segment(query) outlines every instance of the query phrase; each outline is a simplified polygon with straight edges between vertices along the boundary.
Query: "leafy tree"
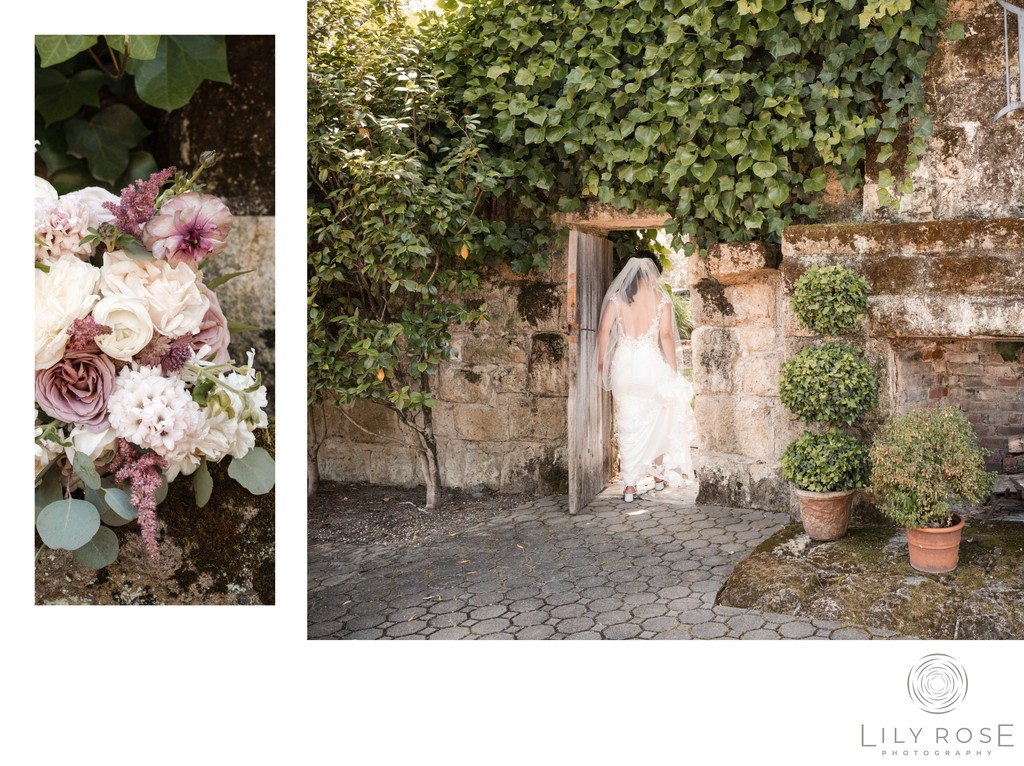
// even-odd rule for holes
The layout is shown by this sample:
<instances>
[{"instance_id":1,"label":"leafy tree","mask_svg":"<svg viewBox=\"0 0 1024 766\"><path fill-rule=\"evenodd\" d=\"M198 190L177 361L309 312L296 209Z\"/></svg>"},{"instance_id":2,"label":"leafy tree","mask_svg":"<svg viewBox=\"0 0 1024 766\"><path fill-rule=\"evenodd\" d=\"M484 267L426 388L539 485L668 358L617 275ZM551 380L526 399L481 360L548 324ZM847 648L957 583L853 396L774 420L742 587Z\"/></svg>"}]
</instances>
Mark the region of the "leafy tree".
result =
<instances>
[{"instance_id":1,"label":"leafy tree","mask_svg":"<svg viewBox=\"0 0 1024 766\"><path fill-rule=\"evenodd\" d=\"M96 35L36 35L35 103L38 156L45 168L36 172L47 179L62 193L97 184L116 193L136 179L147 177L158 170L156 159L142 146L161 120L161 114L184 106L204 79L230 84L224 36Z\"/></svg>"},{"instance_id":2,"label":"leafy tree","mask_svg":"<svg viewBox=\"0 0 1024 766\"><path fill-rule=\"evenodd\" d=\"M496 187L497 171L484 161L481 144L485 137L476 114L454 109L425 62L423 32L410 24L399 3L385 0L313 0L308 14L308 380L310 405L334 402L343 412L359 398L377 402L393 410L413 438L420 455L428 509L437 506L442 488L432 416L434 372L451 353L451 326L481 321L487 307L466 305L465 293L477 285L483 249L507 238L506 224L481 218L480 208ZM315 474L316 433L311 431L310 474Z\"/></svg>"}]
</instances>

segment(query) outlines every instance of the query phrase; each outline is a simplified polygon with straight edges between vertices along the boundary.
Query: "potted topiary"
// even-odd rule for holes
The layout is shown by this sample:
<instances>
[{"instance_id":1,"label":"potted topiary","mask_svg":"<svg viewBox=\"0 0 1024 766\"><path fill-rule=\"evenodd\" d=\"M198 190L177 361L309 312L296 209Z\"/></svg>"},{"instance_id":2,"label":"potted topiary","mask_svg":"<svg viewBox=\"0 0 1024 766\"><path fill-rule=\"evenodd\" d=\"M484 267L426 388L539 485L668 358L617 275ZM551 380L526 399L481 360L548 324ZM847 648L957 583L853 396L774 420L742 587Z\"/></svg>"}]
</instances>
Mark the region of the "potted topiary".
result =
<instances>
[{"instance_id":1,"label":"potted topiary","mask_svg":"<svg viewBox=\"0 0 1024 766\"><path fill-rule=\"evenodd\" d=\"M820 432L805 432L788 446L781 460L783 478L793 483L801 505L801 518L806 533L814 540L835 540L845 535L851 517L853 490L867 486L870 470L867 448L857 440L833 427Z\"/></svg>"},{"instance_id":2,"label":"potted topiary","mask_svg":"<svg viewBox=\"0 0 1024 766\"><path fill-rule=\"evenodd\" d=\"M889 420L877 436L870 451L872 484L882 513L906 529L911 567L918 571L936 573L952 571L957 566L961 536L966 521L954 511L954 503L977 505L990 493L994 485L995 474L986 470L984 463L986 451L978 445L969 421L959 408L947 406L912 409Z\"/></svg>"},{"instance_id":3,"label":"potted topiary","mask_svg":"<svg viewBox=\"0 0 1024 766\"><path fill-rule=\"evenodd\" d=\"M876 402L877 382L873 370L854 346L832 340L805 348L783 363L780 372L780 398L786 409L813 427L787 447L782 459L783 478L795 485L805 532L814 540L836 540L845 534L851 519L853 491L866 486L869 470L866 447L836 426L850 426ZM831 335L853 329L867 307L868 283L856 272L840 266L810 268L795 282L791 307L805 327L822 335Z\"/></svg>"}]
</instances>

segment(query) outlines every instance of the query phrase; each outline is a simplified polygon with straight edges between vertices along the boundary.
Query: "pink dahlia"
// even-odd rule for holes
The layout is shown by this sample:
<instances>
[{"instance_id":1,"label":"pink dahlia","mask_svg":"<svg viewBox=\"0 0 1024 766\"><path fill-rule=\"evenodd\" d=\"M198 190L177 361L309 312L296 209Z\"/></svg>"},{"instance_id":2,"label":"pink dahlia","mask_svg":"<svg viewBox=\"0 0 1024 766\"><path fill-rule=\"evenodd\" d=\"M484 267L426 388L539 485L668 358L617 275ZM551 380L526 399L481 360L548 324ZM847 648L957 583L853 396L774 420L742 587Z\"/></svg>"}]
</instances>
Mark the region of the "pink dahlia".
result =
<instances>
[{"instance_id":1,"label":"pink dahlia","mask_svg":"<svg viewBox=\"0 0 1024 766\"><path fill-rule=\"evenodd\" d=\"M156 258L166 260L174 264L182 260L194 265L205 258L219 253L225 249L227 236L232 226L232 216L226 205L217 197L210 195L201 195L195 192L185 192L163 204L158 215L146 224L143 231L143 242Z\"/></svg>"}]
</instances>

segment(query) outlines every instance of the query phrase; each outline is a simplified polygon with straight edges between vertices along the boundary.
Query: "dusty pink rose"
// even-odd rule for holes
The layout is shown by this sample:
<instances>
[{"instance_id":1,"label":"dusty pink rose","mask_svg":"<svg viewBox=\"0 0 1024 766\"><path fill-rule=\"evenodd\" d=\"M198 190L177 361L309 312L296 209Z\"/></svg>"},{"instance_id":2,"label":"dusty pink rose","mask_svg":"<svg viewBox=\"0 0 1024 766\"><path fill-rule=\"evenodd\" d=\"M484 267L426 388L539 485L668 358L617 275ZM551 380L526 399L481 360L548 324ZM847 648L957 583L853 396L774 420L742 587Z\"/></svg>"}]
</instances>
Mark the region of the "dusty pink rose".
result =
<instances>
[{"instance_id":1,"label":"dusty pink rose","mask_svg":"<svg viewBox=\"0 0 1024 766\"><path fill-rule=\"evenodd\" d=\"M226 318L223 313L215 293L202 285L201 292L210 299L210 307L200 325L199 332L191 337L191 344L194 351L198 354L204 345L208 345L211 350L208 359L218 364L227 362L230 358L228 348L230 341L230 335Z\"/></svg>"},{"instance_id":2,"label":"dusty pink rose","mask_svg":"<svg viewBox=\"0 0 1024 766\"><path fill-rule=\"evenodd\" d=\"M68 351L57 364L36 373L35 398L38 405L45 413L61 421L85 426L91 430L102 430L108 427L107 412L108 399L116 384L116 371L112 362L106 355L92 351Z\"/></svg>"},{"instance_id":3,"label":"dusty pink rose","mask_svg":"<svg viewBox=\"0 0 1024 766\"><path fill-rule=\"evenodd\" d=\"M186 192L163 204L157 216L144 225L143 242L156 258L176 263L182 261L194 265L207 257L218 254L225 249L227 236L233 224L231 213L220 199L211 195L201 195L195 192Z\"/></svg>"}]
</instances>

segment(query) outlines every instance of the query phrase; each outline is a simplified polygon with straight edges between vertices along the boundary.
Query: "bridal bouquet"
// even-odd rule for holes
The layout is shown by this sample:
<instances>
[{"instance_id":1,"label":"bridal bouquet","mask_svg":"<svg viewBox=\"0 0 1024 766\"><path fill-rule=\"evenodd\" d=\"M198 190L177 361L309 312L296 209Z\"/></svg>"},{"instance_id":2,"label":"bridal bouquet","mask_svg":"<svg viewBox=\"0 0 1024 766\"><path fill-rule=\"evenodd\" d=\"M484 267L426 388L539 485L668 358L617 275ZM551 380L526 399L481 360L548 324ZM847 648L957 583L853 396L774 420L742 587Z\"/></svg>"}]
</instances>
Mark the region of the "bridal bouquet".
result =
<instances>
[{"instance_id":1,"label":"bridal bouquet","mask_svg":"<svg viewBox=\"0 0 1024 766\"><path fill-rule=\"evenodd\" d=\"M208 152L191 178L170 167L124 189L119 198L100 188L88 188L60 196L46 180L36 177L35 196L35 449L36 527L45 546L73 551L76 559L97 569L116 560L119 540L110 528L137 519L148 554L158 560L156 509L169 483L181 475L191 475L198 507L206 504L213 489L207 463L230 459L228 475L254 494L268 493L274 483L274 461L256 442L254 430L267 427L267 395L250 353L245 364L235 364L227 354L231 331L213 289L238 273L205 282L202 269L206 260L223 252L232 224L232 214L219 198L204 193L196 178L215 158Z\"/></svg>"}]
</instances>

